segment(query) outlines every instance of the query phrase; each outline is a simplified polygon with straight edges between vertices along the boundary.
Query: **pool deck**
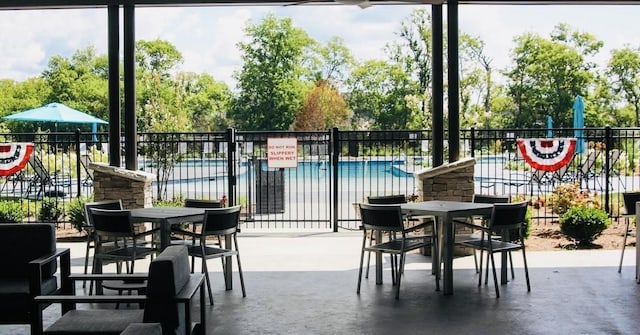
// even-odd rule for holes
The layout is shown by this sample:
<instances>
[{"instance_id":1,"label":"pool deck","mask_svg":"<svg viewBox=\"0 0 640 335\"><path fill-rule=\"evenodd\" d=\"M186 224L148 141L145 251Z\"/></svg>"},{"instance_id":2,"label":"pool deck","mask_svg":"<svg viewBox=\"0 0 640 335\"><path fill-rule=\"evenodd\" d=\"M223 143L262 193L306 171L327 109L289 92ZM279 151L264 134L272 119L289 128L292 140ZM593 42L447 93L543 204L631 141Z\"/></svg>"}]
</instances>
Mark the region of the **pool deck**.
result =
<instances>
[{"instance_id":1,"label":"pool deck","mask_svg":"<svg viewBox=\"0 0 640 335\"><path fill-rule=\"evenodd\" d=\"M373 277L364 280L360 295L355 294L362 234L357 232L332 233L320 232L267 233L242 231L239 241L248 296L242 299L238 276L234 273L234 290L225 292L219 266L210 265L215 305L208 308L207 330L209 334L465 334L639 334L640 287L635 280L635 248L628 248L622 273L617 272L620 251L616 250L591 250L528 252L532 290L527 293L520 254L514 254L516 280L500 286L501 297L496 299L492 283L478 287L472 256L457 258L454 262L454 296L445 296L436 290L429 257L416 254L409 254L399 300L395 300L387 263L385 263L384 284L376 285ZM71 247L73 273L81 272L84 261L84 242L59 243L59 247ZM0 334L29 334L28 326L0 325ZM45 310L45 326L53 321L59 312L58 306ZM140 262L135 268L144 269L147 265Z\"/></svg>"}]
</instances>

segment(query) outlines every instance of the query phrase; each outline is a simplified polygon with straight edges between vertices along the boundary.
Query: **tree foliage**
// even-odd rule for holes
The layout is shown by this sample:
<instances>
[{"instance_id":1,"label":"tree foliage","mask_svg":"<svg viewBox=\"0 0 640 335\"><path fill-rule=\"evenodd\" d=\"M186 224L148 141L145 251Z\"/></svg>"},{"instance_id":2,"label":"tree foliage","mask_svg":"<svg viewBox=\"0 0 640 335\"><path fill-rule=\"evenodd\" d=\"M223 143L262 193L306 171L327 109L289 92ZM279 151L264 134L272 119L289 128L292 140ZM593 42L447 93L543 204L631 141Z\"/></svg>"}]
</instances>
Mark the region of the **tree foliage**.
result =
<instances>
[{"instance_id":1,"label":"tree foliage","mask_svg":"<svg viewBox=\"0 0 640 335\"><path fill-rule=\"evenodd\" d=\"M293 130L323 130L330 129L334 127L343 128L349 128L350 112L345 101L338 91L325 80L322 80L317 82L313 89L309 91L304 101L301 109L296 116L293 126Z\"/></svg>"},{"instance_id":2,"label":"tree foliage","mask_svg":"<svg viewBox=\"0 0 640 335\"><path fill-rule=\"evenodd\" d=\"M239 43L243 62L242 69L235 75L238 82L239 95L233 103L230 116L237 128L244 130L283 130L288 129L294 120L296 113L300 108L305 92L309 86L303 79L309 74L304 65L309 58L313 41L302 29L295 28L290 18L280 19L271 14L258 24L249 24L245 30L249 41Z\"/></svg>"},{"instance_id":3,"label":"tree foliage","mask_svg":"<svg viewBox=\"0 0 640 335\"><path fill-rule=\"evenodd\" d=\"M513 51L514 64L506 74L509 80L507 93L513 100L516 106L515 115L507 126L530 127L539 127L543 125L547 116L551 116L556 127L572 127L572 104L577 95L586 95L587 91L594 81L593 64L587 61L586 57L594 54L602 47L602 43L588 33L573 32L565 25L558 25L552 33L550 40L532 33L527 33L515 38L516 46Z\"/></svg>"}]
</instances>

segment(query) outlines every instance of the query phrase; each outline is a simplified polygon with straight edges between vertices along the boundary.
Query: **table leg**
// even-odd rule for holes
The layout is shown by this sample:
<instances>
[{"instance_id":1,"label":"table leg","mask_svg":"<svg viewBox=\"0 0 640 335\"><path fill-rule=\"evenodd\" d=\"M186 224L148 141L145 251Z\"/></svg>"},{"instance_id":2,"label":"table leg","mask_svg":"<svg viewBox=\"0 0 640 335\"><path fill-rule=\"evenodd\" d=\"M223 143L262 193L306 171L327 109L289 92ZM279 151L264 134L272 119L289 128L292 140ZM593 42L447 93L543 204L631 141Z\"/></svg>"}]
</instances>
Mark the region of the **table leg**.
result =
<instances>
[{"instance_id":1,"label":"table leg","mask_svg":"<svg viewBox=\"0 0 640 335\"><path fill-rule=\"evenodd\" d=\"M233 285L232 284L232 269L233 265L231 256L226 256L225 259L224 269L225 285L226 290L232 290ZM224 244L225 242L225 248L227 249L231 249L232 247L232 237L229 233L228 235L225 235Z\"/></svg>"},{"instance_id":2,"label":"table leg","mask_svg":"<svg viewBox=\"0 0 640 335\"><path fill-rule=\"evenodd\" d=\"M441 277L441 259L443 242L443 229L442 218L438 217L435 217L435 227L436 231L433 233L435 238L434 245L431 250L432 262L432 275L435 275L436 279L436 291L440 291L440 287L439 285Z\"/></svg>"},{"instance_id":3,"label":"table leg","mask_svg":"<svg viewBox=\"0 0 640 335\"><path fill-rule=\"evenodd\" d=\"M443 242L443 252L442 257L444 265L443 280L443 293L446 295L453 295L453 272L452 265L453 261L454 245L454 237L452 220L451 216L447 214L443 219L443 224L442 230L444 231Z\"/></svg>"},{"instance_id":4,"label":"table leg","mask_svg":"<svg viewBox=\"0 0 640 335\"><path fill-rule=\"evenodd\" d=\"M376 284L380 286L383 282L382 275L383 277L382 260L382 253L380 252L375 252L375 258ZM380 231L376 231L375 239L376 243L380 243L382 240L382 234Z\"/></svg>"},{"instance_id":5,"label":"table leg","mask_svg":"<svg viewBox=\"0 0 640 335\"><path fill-rule=\"evenodd\" d=\"M164 250L167 247L171 245L171 224L167 221L166 220L161 223L159 228L160 230L160 251Z\"/></svg>"}]
</instances>

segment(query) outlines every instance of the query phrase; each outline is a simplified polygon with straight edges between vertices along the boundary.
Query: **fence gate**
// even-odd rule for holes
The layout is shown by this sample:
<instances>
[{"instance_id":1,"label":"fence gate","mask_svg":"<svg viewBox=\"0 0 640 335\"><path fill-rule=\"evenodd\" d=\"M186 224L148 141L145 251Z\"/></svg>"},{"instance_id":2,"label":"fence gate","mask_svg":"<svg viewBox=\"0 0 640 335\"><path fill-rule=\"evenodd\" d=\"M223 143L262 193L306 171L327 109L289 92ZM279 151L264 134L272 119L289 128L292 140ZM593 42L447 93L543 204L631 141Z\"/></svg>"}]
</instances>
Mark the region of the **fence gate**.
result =
<instances>
[{"instance_id":1,"label":"fence gate","mask_svg":"<svg viewBox=\"0 0 640 335\"><path fill-rule=\"evenodd\" d=\"M247 210L245 227L253 229L267 228L272 230L285 229L316 228L328 230L332 228L331 196L330 141L330 132L245 132L237 131L235 137L237 145L235 198L237 203ZM269 167L267 141L274 138L288 138L297 144L297 163L294 167L282 168Z\"/></svg>"}]
</instances>

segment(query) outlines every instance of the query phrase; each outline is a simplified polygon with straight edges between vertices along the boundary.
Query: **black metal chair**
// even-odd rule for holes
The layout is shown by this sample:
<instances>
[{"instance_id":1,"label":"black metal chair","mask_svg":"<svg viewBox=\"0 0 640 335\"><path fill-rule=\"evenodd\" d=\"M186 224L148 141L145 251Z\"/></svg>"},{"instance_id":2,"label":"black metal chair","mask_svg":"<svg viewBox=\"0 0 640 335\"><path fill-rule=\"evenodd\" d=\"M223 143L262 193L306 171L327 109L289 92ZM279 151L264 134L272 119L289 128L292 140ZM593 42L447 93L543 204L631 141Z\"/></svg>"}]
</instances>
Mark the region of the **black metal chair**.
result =
<instances>
[{"instance_id":1,"label":"black metal chair","mask_svg":"<svg viewBox=\"0 0 640 335\"><path fill-rule=\"evenodd\" d=\"M205 275L206 283L209 296L210 304L214 305L207 265L207 260L215 258L223 258L232 256L236 257L243 297L246 297L246 293L237 240L237 236L240 213L240 206L232 206L234 207L211 209L206 209L201 231L194 233L187 231L182 233L189 235L200 242L196 245L188 246L189 255L193 257L197 257L202 259L202 271ZM231 237L233 246L227 246L223 247L217 244L209 243L208 238L215 236ZM225 282L232 279L225 277ZM231 265L225 263L223 265Z\"/></svg>"},{"instance_id":2,"label":"black metal chair","mask_svg":"<svg viewBox=\"0 0 640 335\"><path fill-rule=\"evenodd\" d=\"M524 201L523 202L504 204L495 204L488 225L459 221L455 221L455 225L462 225L472 229L481 231L481 237L458 242L464 246L488 252L491 260L491 265L493 272L494 284L497 298L499 298L499 290L497 277L495 267L495 262L493 254L497 252L508 252L516 250L522 250L527 287L530 292L530 283L526 258L525 246L523 230L526 223L526 215L528 202ZM504 237L500 240L492 238L492 235L499 235ZM511 238L512 232L517 232L516 238ZM477 284L481 286L481 275ZM482 271L482 261L480 264L480 274Z\"/></svg>"},{"instance_id":3,"label":"black metal chair","mask_svg":"<svg viewBox=\"0 0 640 335\"><path fill-rule=\"evenodd\" d=\"M504 204L510 202L510 196L506 195L492 195L474 194L473 197L472 202L477 203L495 204L499 203ZM509 262L510 262L512 278L516 277L515 276L511 252L508 252ZM480 277L483 275L478 271L482 266L482 264L478 264L477 257L474 251L474 261L476 265L476 270ZM485 284L487 283L488 271L488 267L486 265L485 280ZM480 250L480 263L484 262L483 261L483 250ZM487 256L486 264L488 265L489 261L489 255ZM491 236L494 238L500 238L500 236ZM486 219L482 224L487 224Z\"/></svg>"},{"instance_id":4,"label":"black metal chair","mask_svg":"<svg viewBox=\"0 0 640 335\"><path fill-rule=\"evenodd\" d=\"M155 228L138 232L131 220L131 215L129 210L114 210L90 208L95 234L94 267L92 273L102 273L102 262L116 262L116 269L117 273L121 273L121 262L127 263L127 273L134 273L135 261L155 254L159 251L153 244L149 245L145 239L159 231L159 228ZM100 284L105 287L116 290L121 294L123 290L138 290L138 292L143 292L145 288L145 283L125 281L105 281Z\"/></svg>"},{"instance_id":5,"label":"black metal chair","mask_svg":"<svg viewBox=\"0 0 640 335\"><path fill-rule=\"evenodd\" d=\"M185 231L183 224L175 225L171 226L172 239L171 243L173 244L196 245L196 238L193 236L196 234L197 228L203 222L191 222L191 231ZM218 200L189 199L188 199L185 198L184 207L199 208L211 209L216 208L222 208L222 202ZM194 268L194 258L192 255L191 260L191 268ZM224 258L222 258L223 264L224 266ZM219 243L220 239L218 239Z\"/></svg>"},{"instance_id":6,"label":"black metal chair","mask_svg":"<svg viewBox=\"0 0 640 335\"><path fill-rule=\"evenodd\" d=\"M626 222L625 225L625 230L622 247L618 272L621 273L624 255L625 250L628 236L637 236L634 230L630 228L630 219L636 215L636 202L640 201L640 191L635 191L633 192L624 192L623 197L624 205L626 213L624 216ZM636 244L636 248L638 247ZM637 227L637 221L636 224Z\"/></svg>"},{"instance_id":7,"label":"black metal chair","mask_svg":"<svg viewBox=\"0 0 640 335\"><path fill-rule=\"evenodd\" d=\"M85 258L84 263L84 274L88 274L88 267L90 255L90 250L94 249L95 233L93 222L93 217L90 212L91 208L104 209L115 210L119 210L123 209L121 200L104 200L106 201L89 202L84 204L84 209L85 219L84 224L82 227L85 233L87 238L86 243ZM83 288L87 284L83 281ZM96 265L92 262L92 268Z\"/></svg>"},{"instance_id":8,"label":"black metal chair","mask_svg":"<svg viewBox=\"0 0 640 335\"><path fill-rule=\"evenodd\" d=\"M400 259L398 263L395 267L394 275L396 288L396 299L399 299L399 295L401 280L404 268L406 252L413 250L432 246L431 241L421 236L411 237L408 233L412 232L406 228L405 223L400 206L386 205L359 204L360 214L363 227L363 237L360 261L357 291L359 295L361 286L364 257L364 252L375 252L388 253L391 255L399 255ZM368 234L376 234L378 238L383 233L388 233L388 241L384 241L380 238L374 239L374 242L367 246ZM401 236L395 239L397 233ZM435 225L432 228L435 233Z\"/></svg>"},{"instance_id":9,"label":"black metal chair","mask_svg":"<svg viewBox=\"0 0 640 335\"><path fill-rule=\"evenodd\" d=\"M420 230L427 230L425 229L433 226L435 218L431 216L427 217L422 216L420 217L410 217L404 216L405 219L409 224L406 229L413 234ZM392 205L403 204L407 202L406 195L398 194L396 195L372 196L367 197L367 203L377 205ZM428 240L433 240L434 236L432 231L425 231L418 236L412 235L412 237L421 237ZM371 253L367 252L367 265L365 273L365 278L368 279L369 275L370 261ZM396 259L392 258L392 280L395 284L395 274ZM376 236L370 235L370 246Z\"/></svg>"}]
</instances>

